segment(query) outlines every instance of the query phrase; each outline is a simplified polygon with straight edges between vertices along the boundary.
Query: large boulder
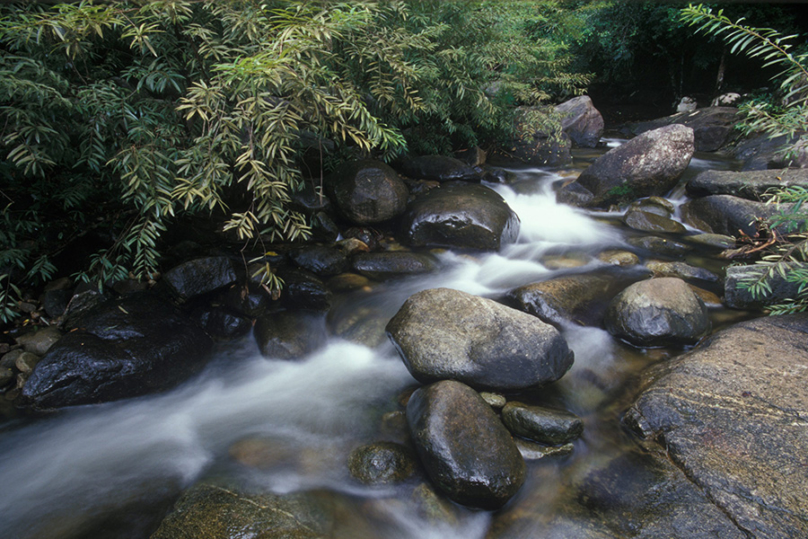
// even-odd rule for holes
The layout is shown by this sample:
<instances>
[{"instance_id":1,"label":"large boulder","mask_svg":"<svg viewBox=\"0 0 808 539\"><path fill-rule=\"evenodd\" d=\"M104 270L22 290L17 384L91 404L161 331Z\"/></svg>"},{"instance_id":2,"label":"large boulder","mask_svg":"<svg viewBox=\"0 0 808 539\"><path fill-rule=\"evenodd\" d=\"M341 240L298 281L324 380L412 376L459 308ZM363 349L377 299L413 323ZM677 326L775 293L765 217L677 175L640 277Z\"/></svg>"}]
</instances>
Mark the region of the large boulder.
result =
<instances>
[{"instance_id":1,"label":"large boulder","mask_svg":"<svg viewBox=\"0 0 808 539\"><path fill-rule=\"evenodd\" d=\"M761 135L746 140L738 144L734 150L733 154L736 159L743 162L741 170L746 171L773 169L781 169L787 167L804 168L808 167L808 152L805 145L799 143L800 135L796 134L790 137L785 135L772 138L767 135Z\"/></svg>"},{"instance_id":2,"label":"large boulder","mask_svg":"<svg viewBox=\"0 0 808 539\"><path fill-rule=\"evenodd\" d=\"M188 300L196 297L228 286L236 282L237 276L233 262L230 258L221 256L212 256L193 259L180 264L170 269L163 275L162 282L182 300Z\"/></svg>"},{"instance_id":3,"label":"large boulder","mask_svg":"<svg viewBox=\"0 0 808 539\"><path fill-rule=\"evenodd\" d=\"M482 170L478 167L469 165L458 159L451 157L436 155L403 158L393 164L406 176L413 179L443 182L458 181L480 182L482 178Z\"/></svg>"},{"instance_id":4,"label":"large boulder","mask_svg":"<svg viewBox=\"0 0 808 539\"><path fill-rule=\"evenodd\" d=\"M562 129L578 147L593 148L597 146L604 129L604 121L601 114L594 106L590 97L586 96L580 96L569 100L555 107L556 112L561 115L561 123Z\"/></svg>"},{"instance_id":5,"label":"large boulder","mask_svg":"<svg viewBox=\"0 0 808 539\"><path fill-rule=\"evenodd\" d=\"M402 219L401 228L402 241L414 247L438 247L496 251L506 244L517 241L520 220L498 193L482 185L453 183L432 190L415 200L409 207Z\"/></svg>"},{"instance_id":6,"label":"large boulder","mask_svg":"<svg viewBox=\"0 0 808 539\"><path fill-rule=\"evenodd\" d=\"M682 279L670 277L663 277L638 282L628 287L611 302L605 316L605 327L611 334L638 345L645 346L649 345L690 344L694 343L709 332L711 326L706 307L703 302Z\"/></svg>"},{"instance_id":7,"label":"large boulder","mask_svg":"<svg viewBox=\"0 0 808 539\"><path fill-rule=\"evenodd\" d=\"M53 345L36 367L24 387L22 394L25 400L36 408L52 408L109 401L143 395L172 387L200 370L204 365L213 343L207 335L171 304L149 293L137 293L120 299L109 301L85 313L75 321L73 329Z\"/></svg>"},{"instance_id":8,"label":"large boulder","mask_svg":"<svg viewBox=\"0 0 808 539\"><path fill-rule=\"evenodd\" d=\"M767 204L729 195L711 195L690 200L681 207L682 220L689 225L706 232L734 236L738 236L742 233L749 236L755 236L759 231L757 220L761 218L769 218L779 214L790 205Z\"/></svg>"},{"instance_id":9,"label":"large boulder","mask_svg":"<svg viewBox=\"0 0 808 539\"><path fill-rule=\"evenodd\" d=\"M808 498L804 492L808 479L808 432L804 419L808 405L808 314L778 317L761 318L737 324L715 334L691 352L661 364L646 373L641 381L645 389L625 416L624 421L652 443L655 439L662 447L661 460L671 459L748 537L782 539L808 536Z\"/></svg>"},{"instance_id":10,"label":"large boulder","mask_svg":"<svg viewBox=\"0 0 808 539\"><path fill-rule=\"evenodd\" d=\"M637 135L668 125L682 125L693 129L695 150L702 152L711 152L722 148L737 138L739 132L734 128L741 118L736 107L725 107L717 106L682 112L667 117L629 125L628 129L632 134Z\"/></svg>"},{"instance_id":11,"label":"large boulder","mask_svg":"<svg viewBox=\"0 0 808 539\"><path fill-rule=\"evenodd\" d=\"M510 435L489 405L470 387L455 381L442 381L415 391L407 404L407 419L415 447L431 481L453 501L466 505L488 509L500 508L519 490L526 477L526 465Z\"/></svg>"},{"instance_id":12,"label":"large boulder","mask_svg":"<svg viewBox=\"0 0 808 539\"><path fill-rule=\"evenodd\" d=\"M405 209L409 192L405 184L391 167L382 162L373 160L361 160L346 163L326 181L326 189L341 215L351 222L358 224L371 224L387 221L399 215Z\"/></svg>"},{"instance_id":13,"label":"large boulder","mask_svg":"<svg viewBox=\"0 0 808 539\"><path fill-rule=\"evenodd\" d=\"M302 492L289 494L258 493L239 488L222 481L205 481L190 488L177 502L173 510L163 521L151 537L153 539L238 539L249 537L259 538L324 539L331 536L330 532L333 526L332 502L317 493Z\"/></svg>"},{"instance_id":14,"label":"large boulder","mask_svg":"<svg viewBox=\"0 0 808 539\"><path fill-rule=\"evenodd\" d=\"M573 355L565 340L555 328L530 315L486 299L455 290L439 288L422 291L410 297L388 324L387 332L400 353L405 364L415 378L424 383L445 379L455 379L477 388L515 390L539 387L559 379L573 364Z\"/></svg>"},{"instance_id":15,"label":"large boulder","mask_svg":"<svg viewBox=\"0 0 808 539\"><path fill-rule=\"evenodd\" d=\"M687 167L694 153L693 134L692 129L679 125L671 125L645 133L608 152L599 158L580 175L577 180L559 191L559 200L587 207L606 207L611 204L653 195L663 195L671 190ZM592 197L585 196L587 191Z\"/></svg>"},{"instance_id":16,"label":"large boulder","mask_svg":"<svg viewBox=\"0 0 808 539\"><path fill-rule=\"evenodd\" d=\"M744 172L711 170L703 171L688 182L686 187L688 195L696 197L711 195L731 195L757 201L761 200L763 195L766 191L793 186L808 188L808 170L802 169L774 169L772 170L748 171Z\"/></svg>"}]
</instances>

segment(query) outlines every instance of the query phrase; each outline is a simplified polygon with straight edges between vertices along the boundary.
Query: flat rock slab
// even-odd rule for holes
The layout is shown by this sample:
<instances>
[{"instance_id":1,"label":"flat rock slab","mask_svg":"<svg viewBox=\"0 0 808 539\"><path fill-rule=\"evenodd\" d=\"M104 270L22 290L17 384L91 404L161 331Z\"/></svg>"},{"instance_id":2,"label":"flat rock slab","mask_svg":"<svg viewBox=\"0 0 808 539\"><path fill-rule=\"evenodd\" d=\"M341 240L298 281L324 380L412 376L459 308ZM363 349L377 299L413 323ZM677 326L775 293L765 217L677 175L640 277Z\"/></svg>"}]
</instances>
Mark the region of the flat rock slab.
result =
<instances>
[{"instance_id":1,"label":"flat rock slab","mask_svg":"<svg viewBox=\"0 0 808 539\"><path fill-rule=\"evenodd\" d=\"M773 169L765 170L740 172L730 171L708 170L700 173L687 184L686 188L689 195L694 196L721 195L731 195L753 200L761 200L762 195L770 189L796 186L808 188L808 170L802 169Z\"/></svg>"},{"instance_id":2,"label":"flat rock slab","mask_svg":"<svg viewBox=\"0 0 808 539\"><path fill-rule=\"evenodd\" d=\"M716 334L697 348L646 373L644 381L646 388L626 415L625 422L647 438L656 440L665 447L669 456L748 537L773 538L808 537L808 347L808 314L763 318L737 324Z\"/></svg>"}]
</instances>

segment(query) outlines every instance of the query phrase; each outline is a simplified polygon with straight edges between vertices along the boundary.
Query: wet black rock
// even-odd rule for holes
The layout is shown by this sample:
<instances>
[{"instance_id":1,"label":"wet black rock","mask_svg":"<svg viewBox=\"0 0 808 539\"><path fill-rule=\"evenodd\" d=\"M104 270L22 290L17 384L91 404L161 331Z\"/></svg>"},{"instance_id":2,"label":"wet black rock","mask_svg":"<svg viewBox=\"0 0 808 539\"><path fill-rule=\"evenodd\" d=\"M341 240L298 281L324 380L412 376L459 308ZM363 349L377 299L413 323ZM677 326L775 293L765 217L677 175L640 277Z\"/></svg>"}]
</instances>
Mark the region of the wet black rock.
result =
<instances>
[{"instance_id":1,"label":"wet black rock","mask_svg":"<svg viewBox=\"0 0 808 539\"><path fill-rule=\"evenodd\" d=\"M770 190L794 186L808 188L808 169L775 169L768 170L740 172L732 171L711 170L703 171L688 182L686 188L689 195L696 197L712 195L731 195L751 200L760 201L763 194Z\"/></svg>"},{"instance_id":2,"label":"wet black rock","mask_svg":"<svg viewBox=\"0 0 808 539\"><path fill-rule=\"evenodd\" d=\"M208 335L216 341L229 341L248 334L252 328L252 322L250 319L228 311L227 309L219 307L206 307L194 312L194 316L199 324L205 331Z\"/></svg>"},{"instance_id":3,"label":"wet black rock","mask_svg":"<svg viewBox=\"0 0 808 539\"><path fill-rule=\"evenodd\" d=\"M402 444L391 442L375 442L355 449L349 456L348 466L352 477L367 485L382 485L401 482L411 477L415 472L417 463L411 450Z\"/></svg>"},{"instance_id":4,"label":"wet black rock","mask_svg":"<svg viewBox=\"0 0 808 539\"><path fill-rule=\"evenodd\" d=\"M511 401L506 404L502 411L502 420L510 432L523 438L547 444L558 445L573 441L581 436L584 426L580 418L571 413L537 406L531 406L515 401Z\"/></svg>"},{"instance_id":5,"label":"wet black rock","mask_svg":"<svg viewBox=\"0 0 808 539\"><path fill-rule=\"evenodd\" d=\"M605 207L629 199L633 200L641 197L665 194L671 190L687 167L694 152L693 139L693 131L689 128L678 125L672 125L645 133L608 152L599 158L582 173L572 185L577 185L578 192L582 188L592 193L592 198L583 205L587 207ZM560 201L573 202L565 198L565 192L573 188L566 186L559 191L558 196ZM580 192L575 198L580 199Z\"/></svg>"},{"instance_id":6,"label":"wet black rock","mask_svg":"<svg viewBox=\"0 0 808 539\"><path fill-rule=\"evenodd\" d=\"M757 318L736 324L713 335L692 351L656 366L644 374L641 385L644 389L623 420L660 451L658 459L663 462L669 460L687 473L687 477L739 528L741 537L791 538L808 536L808 498L804 495L808 466L808 433L804 418L808 403L808 352L805 345L808 335L808 314ZM694 532L687 537L704 537L703 529L700 535Z\"/></svg>"},{"instance_id":7,"label":"wet black rock","mask_svg":"<svg viewBox=\"0 0 808 539\"><path fill-rule=\"evenodd\" d=\"M398 278L410 275L417 275L434 272L439 268L439 262L435 256L424 253L415 253L400 251L368 253L356 255L352 260L352 269L357 272L369 278L380 281Z\"/></svg>"},{"instance_id":8,"label":"wet black rock","mask_svg":"<svg viewBox=\"0 0 808 539\"><path fill-rule=\"evenodd\" d=\"M388 221L403 212L406 206L409 192L405 184L391 167L380 161L369 160L347 162L327 180L326 188L342 216L351 222L362 225Z\"/></svg>"},{"instance_id":9,"label":"wet black rock","mask_svg":"<svg viewBox=\"0 0 808 539\"><path fill-rule=\"evenodd\" d=\"M312 245L303 247L292 252L290 256L293 262L299 266L320 276L325 277L333 276L345 272L348 268L348 260L345 252L337 247L320 245Z\"/></svg>"},{"instance_id":10,"label":"wet black rock","mask_svg":"<svg viewBox=\"0 0 808 539\"><path fill-rule=\"evenodd\" d=\"M766 279L769 289L755 294L748 288L748 284L761 281L769 269L761 265L727 266L724 284L724 304L730 308L755 310L764 308L769 305L781 303L788 299L797 297L800 290L800 280L788 280L788 275L797 270L802 270L804 266L796 264L787 264L783 267L786 271L786 277L776 271Z\"/></svg>"},{"instance_id":11,"label":"wet black rock","mask_svg":"<svg viewBox=\"0 0 808 539\"><path fill-rule=\"evenodd\" d=\"M292 310L267 314L257 319L254 330L254 334L260 350L263 356L278 359L300 359L319 349L325 344L327 337L324 313L319 311Z\"/></svg>"},{"instance_id":12,"label":"wet black rock","mask_svg":"<svg viewBox=\"0 0 808 539\"><path fill-rule=\"evenodd\" d=\"M452 500L465 505L487 509L499 508L517 493L525 479L526 466L510 435L491 408L475 391L461 383L453 381L444 381L417 390L412 396L407 406L407 418L416 449L431 481Z\"/></svg>"},{"instance_id":13,"label":"wet black rock","mask_svg":"<svg viewBox=\"0 0 808 539\"><path fill-rule=\"evenodd\" d=\"M456 181L479 182L482 178L482 168L471 166L456 158L436 155L408 158L404 158L396 162L395 166L406 176L413 179L443 182Z\"/></svg>"},{"instance_id":14,"label":"wet black rock","mask_svg":"<svg viewBox=\"0 0 808 539\"><path fill-rule=\"evenodd\" d=\"M23 398L36 408L51 408L108 401L137 396L163 390L176 385L200 370L204 366L212 345L210 338L189 319L168 302L148 293L136 293L121 299L109 301L83 314L75 323L76 330L68 333L53 345L34 370L23 390Z\"/></svg>"},{"instance_id":15,"label":"wet black rock","mask_svg":"<svg viewBox=\"0 0 808 539\"><path fill-rule=\"evenodd\" d=\"M647 346L689 344L694 343L709 332L711 325L706 306L682 279L668 277L663 277L638 282L628 287L611 302L606 312L605 321L606 328L611 334L637 345Z\"/></svg>"},{"instance_id":16,"label":"wet black rock","mask_svg":"<svg viewBox=\"0 0 808 539\"><path fill-rule=\"evenodd\" d=\"M438 247L496 251L506 244L517 241L520 220L498 193L482 185L454 183L441 186L416 199L408 208L402 219L401 228L402 242L414 247Z\"/></svg>"},{"instance_id":17,"label":"wet black rock","mask_svg":"<svg viewBox=\"0 0 808 539\"><path fill-rule=\"evenodd\" d=\"M237 276L233 262L227 257L215 256L217 257L207 257L190 260L172 268L163 275L162 282L168 285L173 292L184 301L230 285L237 281Z\"/></svg>"},{"instance_id":18,"label":"wet black rock","mask_svg":"<svg viewBox=\"0 0 808 539\"><path fill-rule=\"evenodd\" d=\"M455 379L479 389L512 390L540 387L560 379L573 364L573 354L563 337L554 327L529 314L504 306L493 301L455 290L439 288L422 291L410 297L388 324L387 331L407 367L415 378L424 383L445 379Z\"/></svg>"},{"instance_id":19,"label":"wet black rock","mask_svg":"<svg viewBox=\"0 0 808 539\"><path fill-rule=\"evenodd\" d=\"M283 305L290 309L328 310L331 305L332 293L321 279L307 270L286 268L278 272L284 283L281 294L281 301Z\"/></svg>"},{"instance_id":20,"label":"wet black rock","mask_svg":"<svg viewBox=\"0 0 808 539\"><path fill-rule=\"evenodd\" d=\"M741 233L754 237L759 231L757 218L768 218L779 214L784 210L790 208L790 204L767 204L729 195L711 195L687 201L681 208L682 218L685 223L706 232L733 236L738 237Z\"/></svg>"}]
</instances>

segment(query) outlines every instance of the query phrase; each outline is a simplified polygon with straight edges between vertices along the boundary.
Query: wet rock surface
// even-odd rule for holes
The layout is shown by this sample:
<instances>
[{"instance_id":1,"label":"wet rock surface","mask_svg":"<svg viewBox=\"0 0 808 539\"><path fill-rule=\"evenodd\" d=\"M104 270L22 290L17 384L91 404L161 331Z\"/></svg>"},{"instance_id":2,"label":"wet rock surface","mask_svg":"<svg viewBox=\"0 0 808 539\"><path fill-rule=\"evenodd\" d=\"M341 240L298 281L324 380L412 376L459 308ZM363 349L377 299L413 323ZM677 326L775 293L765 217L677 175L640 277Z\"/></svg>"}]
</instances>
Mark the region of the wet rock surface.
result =
<instances>
[{"instance_id":1,"label":"wet rock surface","mask_svg":"<svg viewBox=\"0 0 808 539\"><path fill-rule=\"evenodd\" d=\"M390 166L380 161L369 160L350 161L329 178L325 188L341 214L352 223L363 225L383 222L393 218L403 212L406 206L409 192L405 184Z\"/></svg>"},{"instance_id":2,"label":"wet rock surface","mask_svg":"<svg viewBox=\"0 0 808 539\"><path fill-rule=\"evenodd\" d=\"M689 225L707 232L733 236L738 236L742 233L751 236L757 235L759 229L756 218L763 217L771 217L780 213L785 205L771 205L730 195L711 195L687 201L681 208L683 222Z\"/></svg>"},{"instance_id":3,"label":"wet rock surface","mask_svg":"<svg viewBox=\"0 0 808 539\"><path fill-rule=\"evenodd\" d=\"M502 411L502 418L503 422L510 432L517 436L538 442L555 445L563 444L574 440L581 436L584 426L580 418L569 412L524 404L516 401L511 401L505 405Z\"/></svg>"},{"instance_id":4,"label":"wet rock surface","mask_svg":"<svg viewBox=\"0 0 808 539\"><path fill-rule=\"evenodd\" d=\"M694 151L692 129L678 125L672 125L645 133L611 150L599 158L582 173L573 184L591 193L593 197L583 205L587 207L604 207L628 198L632 200L640 197L665 194L673 188L689 163ZM568 186L561 189L558 194L559 202L573 202L565 198L565 192L572 188Z\"/></svg>"},{"instance_id":5,"label":"wet rock surface","mask_svg":"<svg viewBox=\"0 0 808 539\"><path fill-rule=\"evenodd\" d=\"M435 256L424 253L398 252L385 252L367 253L356 255L352 260L352 269L356 272L374 280L381 281L412 275L416 275L434 272L439 268L439 262Z\"/></svg>"},{"instance_id":6,"label":"wet rock surface","mask_svg":"<svg viewBox=\"0 0 808 539\"><path fill-rule=\"evenodd\" d=\"M496 251L506 244L516 241L519 230L519 219L500 196L494 191L481 185L453 183L432 190L415 200L408 208L402 219L401 230L402 242L414 247L438 247Z\"/></svg>"},{"instance_id":7,"label":"wet rock surface","mask_svg":"<svg viewBox=\"0 0 808 539\"><path fill-rule=\"evenodd\" d=\"M541 386L559 379L572 366L573 356L564 339L556 329L533 316L499 304L493 301L450 289L430 289L411 296L388 324L387 332L413 376L421 382L428 383L443 379L455 379L480 389L514 390Z\"/></svg>"},{"instance_id":8,"label":"wet rock surface","mask_svg":"<svg viewBox=\"0 0 808 539\"><path fill-rule=\"evenodd\" d=\"M458 159L439 155L433 155L401 159L394 164L404 175L414 179L443 182L458 181L479 182L482 178L482 169L469 165Z\"/></svg>"},{"instance_id":9,"label":"wet rock surface","mask_svg":"<svg viewBox=\"0 0 808 539\"><path fill-rule=\"evenodd\" d=\"M432 482L453 500L464 505L491 509L500 507L516 494L525 479L526 466L510 435L487 403L471 388L455 381L443 381L417 390L412 396L407 406L407 417L415 447Z\"/></svg>"},{"instance_id":10,"label":"wet rock surface","mask_svg":"<svg viewBox=\"0 0 808 539\"><path fill-rule=\"evenodd\" d=\"M734 325L716 334L689 353L662 364L645 375L643 381L646 388L628 412L625 422L649 440L658 440L674 463L682 469L737 526L745 536L773 538L801 537L808 535L808 501L804 494L804 486L808 480L808 434L804 419L808 414L808 355L805 344L808 333L808 314L761 318Z\"/></svg>"},{"instance_id":11,"label":"wet rock surface","mask_svg":"<svg viewBox=\"0 0 808 539\"><path fill-rule=\"evenodd\" d=\"M325 316L321 311L292 310L267 314L257 319L254 329L255 338L262 355L269 358L282 359L300 359L324 346L327 338Z\"/></svg>"},{"instance_id":12,"label":"wet rock surface","mask_svg":"<svg viewBox=\"0 0 808 539\"><path fill-rule=\"evenodd\" d=\"M653 129L657 129L663 126L676 124L685 126L693 129L695 151L710 152L720 149L737 138L738 132L734 129L740 118L737 107L707 107L688 112L683 112L663 118L630 125L628 129L631 133L638 135Z\"/></svg>"},{"instance_id":13,"label":"wet rock surface","mask_svg":"<svg viewBox=\"0 0 808 539\"><path fill-rule=\"evenodd\" d=\"M786 264L784 268L791 268L786 273L785 277L776 271L768 281L769 290L763 290L758 294L754 294L749 290L748 285L759 281L767 271L766 267L755 265L731 266L726 269L726 276L724 282L724 303L729 307L739 309L761 309L769 305L781 303L787 299L796 297L799 292L800 283L796 281L789 281L787 275L799 267L793 264Z\"/></svg>"},{"instance_id":14,"label":"wet rock surface","mask_svg":"<svg viewBox=\"0 0 808 539\"><path fill-rule=\"evenodd\" d=\"M416 467L415 455L404 445L392 442L376 442L358 448L351 453L349 457L348 467L352 477L367 485L381 485L401 482L409 478L415 473Z\"/></svg>"},{"instance_id":15,"label":"wet rock surface","mask_svg":"<svg viewBox=\"0 0 808 539\"><path fill-rule=\"evenodd\" d=\"M613 335L638 345L651 345L656 346L666 344L694 343L709 332L711 325L705 305L693 292L683 280L670 277L662 277L639 282L632 285L618 295L609 305L605 318L606 329Z\"/></svg>"},{"instance_id":16,"label":"wet rock surface","mask_svg":"<svg viewBox=\"0 0 808 539\"><path fill-rule=\"evenodd\" d=\"M237 276L233 262L228 257L206 257L190 260L172 268L163 275L162 281L169 286L171 290L184 300L188 300L207 293L230 285L236 282Z\"/></svg>"},{"instance_id":17,"label":"wet rock surface","mask_svg":"<svg viewBox=\"0 0 808 539\"><path fill-rule=\"evenodd\" d=\"M562 116L561 121L562 130L567 134L575 145L584 148L593 148L597 146L604 129L604 120L600 113L594 106L589 96L580 96L564 102L554 108Z\"/></svg>"},{"instance_id":18,"label":"wet rock surface","mask_svg":"<svg viewBox=\"0 0 808 539\"><path fill-rule=\"evenodd\" d=\"M776 169L772 170L750 171L744 172L709 170L700 173L694 178L688 182L686 188L689 195L697 197L712 195L730 195L757 201L761 200L764 193L770 189L797 186L808 188L808 170L802 169Z\"/></svg>"},{"instance_id":19,"label":"wet rock surface","mask_svg":"<svg viewBox=\"0 0 808 539\"><path fill-rule=\"evenodd\" d=\"M23 398L36 408L54 408L122 399L159 391L175 385L197 372L204 366L212 346L210 338L187 317L169 303L149 293L138 293L116 300L112 300L83 314L75 323L76 330L68 333L52 346L36 367L24 387Z\"/></svg>"}]
</instances>

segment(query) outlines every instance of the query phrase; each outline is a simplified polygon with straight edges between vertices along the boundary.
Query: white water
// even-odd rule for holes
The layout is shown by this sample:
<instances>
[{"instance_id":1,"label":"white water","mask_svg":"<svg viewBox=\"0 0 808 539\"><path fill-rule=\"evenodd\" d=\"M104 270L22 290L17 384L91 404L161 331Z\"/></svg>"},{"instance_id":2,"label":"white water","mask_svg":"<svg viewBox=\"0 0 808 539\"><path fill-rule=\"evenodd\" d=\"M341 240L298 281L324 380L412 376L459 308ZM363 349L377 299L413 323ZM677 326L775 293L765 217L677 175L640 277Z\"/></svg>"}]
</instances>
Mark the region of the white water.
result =
<instances>
[{"instance_id":1,"label":"white water","mask_svg":"<svg viewBox=\"0 0 808 539\"><path fill-rule=\"evenodd\" d=\"M369 434L373 409L395 409L391 399L413 380L390 346L377 351L340 341L332 341L325 349L298 363L262 359L251 344L217 359L204 375L169 393L127 401L72 409L19 429L8 428L0 440L0 511L5 537L68 537L82 526L88 514L116 509L162 485L170 490L188 486L218 460L226 459L227 449L238 440L252 436L277 437L320 456L322 465L302 471L293 467L261 476L267 487L280 492L320 486L347 492L373 494L346 481L345 460L348 452ZM442 256L448 268L439 274L391 287L385 296L374 298L392 314L410 294L422 289L445 286L480 295L500 294L516 286L547 278L555 273L540 262L546 252L596 251L623 244L618 232L577 210L556 204L549 185L557 178L549 176L536 194L519 194L508 186L495 187L522 219L519 241L497 253L470 258L448 253ZM605 373L619 369L610 336L596 328L569 328L564 331L576 355L575 370L590 369ZM489 514L469 512L452 531L422 521L406 510L395 516L395 537L431 537L473 539L484 536ZM579 388L573 376L560 384L560 391L574 395ZM569 406L584 412L592 404L571 397Z\"/></svg>"}]
</instances>

